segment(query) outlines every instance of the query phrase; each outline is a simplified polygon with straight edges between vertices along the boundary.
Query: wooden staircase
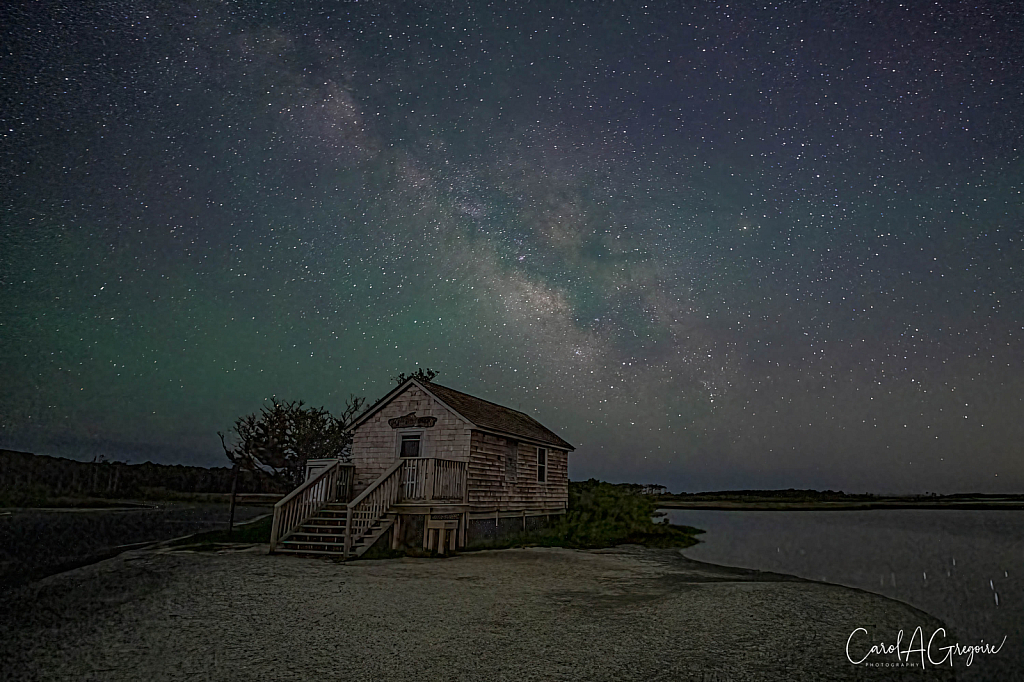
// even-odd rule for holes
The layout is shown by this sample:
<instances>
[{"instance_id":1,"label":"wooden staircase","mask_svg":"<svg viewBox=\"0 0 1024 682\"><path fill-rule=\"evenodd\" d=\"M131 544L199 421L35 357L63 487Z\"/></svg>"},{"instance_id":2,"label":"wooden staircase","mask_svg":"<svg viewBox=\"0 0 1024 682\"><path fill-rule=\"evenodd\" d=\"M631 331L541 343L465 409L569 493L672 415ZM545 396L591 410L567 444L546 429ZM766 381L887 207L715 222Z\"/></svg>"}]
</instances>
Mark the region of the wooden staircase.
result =
<instances>
[{"instance_id":1,"label":"wooden staircase","mask_svg":"<svg viewBox=\"0 0 1024 682\"><path fill-rule=\"evenodd\" d=\"M329 503L276 546L275 553L298 555L346 557L345 544L347 525L348 507L347 503ZM396 515L390 513L384 515L372 525L369 532L354 540L347 557L361 557L376 541L385 532L394 524Z\"/></svg>"}]
</instances>

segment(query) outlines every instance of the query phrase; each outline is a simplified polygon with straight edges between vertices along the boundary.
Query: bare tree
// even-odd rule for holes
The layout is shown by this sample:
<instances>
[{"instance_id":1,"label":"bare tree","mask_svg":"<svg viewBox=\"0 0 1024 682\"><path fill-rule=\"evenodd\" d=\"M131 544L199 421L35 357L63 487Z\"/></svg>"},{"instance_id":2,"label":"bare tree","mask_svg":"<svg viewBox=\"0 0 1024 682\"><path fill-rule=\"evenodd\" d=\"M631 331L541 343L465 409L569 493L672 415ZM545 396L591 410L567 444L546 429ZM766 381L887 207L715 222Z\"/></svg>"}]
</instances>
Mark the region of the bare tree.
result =
<instances>
[{"instance_id":1,"label":"bare tree","mask_svg":"<svg viewBox=\"0 0 1024 682\"><path fill-rule=\"evenodd\" d=\"M391 378L399 385L411 378L420 381L431 382L439 373L429 368L417 368L417 370L411 374L401 373L398 375Z\"/></svg>"}]
</instances>

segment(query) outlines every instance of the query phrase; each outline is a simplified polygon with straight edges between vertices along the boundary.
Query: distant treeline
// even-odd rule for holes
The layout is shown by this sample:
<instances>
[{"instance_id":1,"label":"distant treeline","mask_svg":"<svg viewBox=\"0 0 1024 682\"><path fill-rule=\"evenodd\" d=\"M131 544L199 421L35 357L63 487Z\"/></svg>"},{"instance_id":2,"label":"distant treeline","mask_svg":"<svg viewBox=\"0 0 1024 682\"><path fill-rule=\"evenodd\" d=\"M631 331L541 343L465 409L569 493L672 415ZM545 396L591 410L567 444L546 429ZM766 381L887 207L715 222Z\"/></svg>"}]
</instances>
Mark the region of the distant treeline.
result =
<instances>
[{"instance_id":1,"label":"distant treeline","mask_svg":"<svg viewBox=\"0 0 1024 682\"><path fill-rule=\"evenodd\" d=\"M790 489L782 490L743 490L689 493L668 494L661 496L666 499L675 499L693 501L739 500L756 501L838 501L869 500L876 499L877 496L869 494L849 494L842 491L799 489Z\"/></svg>"},{"instance_id":2,"label":"distant treeline","mask_svg":"<svg viewBox=\"0 0 1024 682\"><path fill-rule=\"evenodd\" d=\"M131 464L110 461L82 462L68 459L0 449L0 506L28 506L43 500L62 497L149 498L165 493L230 493L233 473L229 467L207 468L181 465ZM241 471L237 491L241 493L286 493L281 484L248 471Z\"/></svg>"}]
</instances>

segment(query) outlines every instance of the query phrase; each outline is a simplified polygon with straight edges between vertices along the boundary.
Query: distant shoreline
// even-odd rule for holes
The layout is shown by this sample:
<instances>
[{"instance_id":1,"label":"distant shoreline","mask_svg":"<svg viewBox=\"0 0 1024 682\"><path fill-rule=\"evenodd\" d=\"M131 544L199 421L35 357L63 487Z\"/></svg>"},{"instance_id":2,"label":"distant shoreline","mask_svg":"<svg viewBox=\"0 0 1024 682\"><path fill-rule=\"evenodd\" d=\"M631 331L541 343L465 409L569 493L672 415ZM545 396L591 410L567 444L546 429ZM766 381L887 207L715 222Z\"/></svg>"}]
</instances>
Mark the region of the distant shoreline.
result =
<instances>
[{"instance_id":1,"label":"distant shoreline","mask_svg":"<svg viewBox=\"0 0 1024 682\"><path fill-rule=\"evenodd\" d=\"M958 497L954 499L902 498L895 497L866 500L820 501L751 500L738 497L697 500L665 500L658 503L658 509L678 509L740 511L839 511L872 510L925 509L936 510L1024 510L1024 496L986 497Z\"/></svg>"}]
</instances>

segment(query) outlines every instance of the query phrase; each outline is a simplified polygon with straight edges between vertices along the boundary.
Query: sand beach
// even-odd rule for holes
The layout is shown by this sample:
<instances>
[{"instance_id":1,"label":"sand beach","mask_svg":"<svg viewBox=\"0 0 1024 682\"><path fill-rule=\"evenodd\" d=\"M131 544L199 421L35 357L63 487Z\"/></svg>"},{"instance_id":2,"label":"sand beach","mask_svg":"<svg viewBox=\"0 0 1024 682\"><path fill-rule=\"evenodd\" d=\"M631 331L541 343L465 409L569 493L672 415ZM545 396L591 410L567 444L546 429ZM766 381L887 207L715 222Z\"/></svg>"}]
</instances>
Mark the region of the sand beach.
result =
<instances>
[{"instance_id":1,"label":"sand beach","mask_svg":"<svg viewBox=\"0 0 1024 682\"><path fill-rule=\"evenodd\" d=\"M723 568L687 560L677 551L626 546L592 551L540 548L468 552L444 559L410 558L339 563L331 561L268 555L265 544L201 552L180 548L144 548L6 591L0 611L0 678L14 680L564 680L844 680L920 678L920 669L898 670L850 665L843 650L852 629L861 626L878 633L920 625L928 632L942 624L905 604L861 591L771 574ZM955 679L951 670L928 669L928 680Z\"/></svg>"}]
</instances>

